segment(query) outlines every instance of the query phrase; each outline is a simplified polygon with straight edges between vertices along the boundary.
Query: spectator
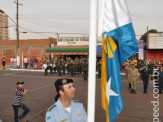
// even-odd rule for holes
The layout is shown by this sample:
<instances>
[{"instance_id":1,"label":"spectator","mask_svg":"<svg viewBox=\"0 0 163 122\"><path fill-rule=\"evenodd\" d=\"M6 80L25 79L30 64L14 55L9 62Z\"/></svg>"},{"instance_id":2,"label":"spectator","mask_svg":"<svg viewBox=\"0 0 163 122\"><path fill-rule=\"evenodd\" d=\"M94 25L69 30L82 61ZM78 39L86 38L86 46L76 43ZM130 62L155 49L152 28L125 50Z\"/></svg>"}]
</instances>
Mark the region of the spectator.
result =
<instances>
[{"instance_id":1,"label":"spectator","mask_svg":"<svg viewBox=\"0 0 163 122\"><path fill-rule=\"evenodd\" d=\"M33 66L33 59L30 59L30 67L32 70Z\"/></svg>"},{"instance_id":2,"label":"spectator","mask_svg":"<svg viewBox=\"0 0 163 122\"><path fill-rule=\"evenodd\" d=\"M2 60L2 64L4 70L5 68L5 57L3 55Z\"/></svg>"},{"instance_id":3,"label":"spectator","mask_svg":"<svg viewBox=\"0 0 163 122\"><path fill-rule=\"evenodd\" d=\"M14 58L11 57L10 60L10 68L14 68Z\"/></svg>"},{"instance_id":4,"label":"spectator","mask_svg":"<svg viewBox=\"0 0 163 122\"><path fill-rule=\"evenodd\" d=\"M13 60L14 65L14 69L18 68L17 67L17 60L15 56Z\"/></svg>"},{"instance_id":5,"label":"spectator","mask_svg":"<svg viewBox=\"0 0 163 122\"><path fill-rule=\"evenodd\" d=\"M23 96L26 95L27 91L27 89L26 91L23 87L24 82L23 81L19 81L17 82L16 95L13 102L12 107L13 105L14 114L14 118L15 122L19 122L18 119L21 121L26 122L26 120L24 118L30 110L29 107L28 107L24 104L22 102ZM18 111L20 107L22 109L25 111L20 115L20 117Z\"/></svg>"},{"instance_id":6,"label":"spectator","mask_svg":"<svg viewBox=\"0 0 163 122\"><path fill-rule=\"evenodd\" d=\"M38 69L38 58L36 56L34 59L34 69Z\"/></svg>"},{"instance_id":7,"label":"spectator","mask_svg":"<svg viewBox=\"0 0 163 122\"><path fill-rule=\"evenodd\" d=\"M25 56L23 60L24 60L25 69L27 69L28 63L28 58Z\"/></svg>"}]
</instances>

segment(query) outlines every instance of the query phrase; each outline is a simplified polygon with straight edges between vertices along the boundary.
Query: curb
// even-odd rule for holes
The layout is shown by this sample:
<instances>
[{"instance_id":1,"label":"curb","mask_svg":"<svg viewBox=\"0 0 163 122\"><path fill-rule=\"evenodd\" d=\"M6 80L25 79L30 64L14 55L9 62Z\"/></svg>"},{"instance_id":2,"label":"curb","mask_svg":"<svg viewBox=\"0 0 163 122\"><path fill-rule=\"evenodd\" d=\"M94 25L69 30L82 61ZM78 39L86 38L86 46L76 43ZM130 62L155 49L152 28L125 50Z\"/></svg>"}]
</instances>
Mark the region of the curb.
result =
<instances>
[{"instance_id":1,"label":"curb","mask_svg":"<svg viewBox=\"0 0 163 122\"><path fill-rule=\"evenodd\" d=\"M39 70L27 69L14 69L10 68L9 70L16 71L24 71L37 72L44 72L44 70Z\"/></svg>"}]
</instances>

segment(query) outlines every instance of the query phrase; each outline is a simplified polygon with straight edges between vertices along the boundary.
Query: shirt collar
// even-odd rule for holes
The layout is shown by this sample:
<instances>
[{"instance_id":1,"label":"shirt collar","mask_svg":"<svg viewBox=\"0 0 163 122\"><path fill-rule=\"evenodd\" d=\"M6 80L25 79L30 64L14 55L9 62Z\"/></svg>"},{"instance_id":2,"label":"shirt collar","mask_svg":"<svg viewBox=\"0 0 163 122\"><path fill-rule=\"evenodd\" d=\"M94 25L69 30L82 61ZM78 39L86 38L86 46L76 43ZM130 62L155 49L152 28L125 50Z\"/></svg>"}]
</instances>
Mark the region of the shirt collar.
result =
<instances>
[{"instance_id":1,"label":"shirt collar","mask_svg":"<svg viewBox=\"0 0 163 122\"><path fill-rule=\"evenodd\" d=\"M54 104L56 105L58 109L65 109L65 108L62 104L60 100L60 97L57 102ZM71 99L71 103L70 108L73 108L77 106L75 102L72 100Z\"/></svg>"}]
</instances>

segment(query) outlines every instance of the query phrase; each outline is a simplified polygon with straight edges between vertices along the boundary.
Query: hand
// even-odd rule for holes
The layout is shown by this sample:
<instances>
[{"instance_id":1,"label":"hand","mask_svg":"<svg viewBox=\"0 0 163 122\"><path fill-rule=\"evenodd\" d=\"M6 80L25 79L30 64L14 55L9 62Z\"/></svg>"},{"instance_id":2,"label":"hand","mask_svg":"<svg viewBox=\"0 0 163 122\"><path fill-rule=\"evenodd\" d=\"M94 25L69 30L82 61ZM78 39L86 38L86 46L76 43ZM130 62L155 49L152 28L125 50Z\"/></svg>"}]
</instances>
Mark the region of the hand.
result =
<instances>
[{"instance_id":1,"label":"hand","mask_svg":"<svg viewBox=\"0 0 163 122\"><path fill-rule=\"evenodd\" d=\"M27 92L29 90L25 89L24 88L24 92Z\"/></svg>"},{"instance_id":2,"label":"hand","mask_svg":"<svg viewBox=\"0 0 163 122\"><path fill-rule=\"evenodd\" d=\"M25 95L26 94L28 90L24 89L23 95Z\"/></svg>"}]
</instances>

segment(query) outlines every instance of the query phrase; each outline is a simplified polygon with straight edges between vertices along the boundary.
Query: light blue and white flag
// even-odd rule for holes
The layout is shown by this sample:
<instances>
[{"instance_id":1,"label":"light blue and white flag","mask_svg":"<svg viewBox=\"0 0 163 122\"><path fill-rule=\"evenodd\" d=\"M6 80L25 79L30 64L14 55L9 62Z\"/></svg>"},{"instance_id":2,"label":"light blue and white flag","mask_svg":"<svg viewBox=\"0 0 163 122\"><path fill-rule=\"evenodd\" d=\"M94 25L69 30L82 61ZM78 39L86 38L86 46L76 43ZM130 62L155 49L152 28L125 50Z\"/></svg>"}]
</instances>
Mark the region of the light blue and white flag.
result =
<instances>
[{"instance_id":1,"label":"light blue and white flag","mask_svg":"<svg viewBox=\"0 0 163 122\"><path fill-rule=\"evenodd\" d=\"M99 3L99 21L98 34L99 36L103 35L102 44L102 63L101 84L101 94L102 106L106 112L106 122L114 122L118 115L121 111L123 107L123 104L121 96L121 82L120 69L120 65L124 63L125 61L136 53L138 49L138 45L135 37L135 33L132 24L128 10L125 0L100 0Z\"/></svg>"}]
</instances>

